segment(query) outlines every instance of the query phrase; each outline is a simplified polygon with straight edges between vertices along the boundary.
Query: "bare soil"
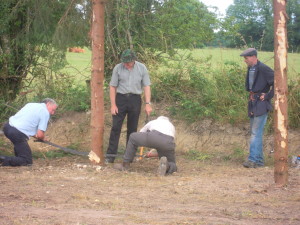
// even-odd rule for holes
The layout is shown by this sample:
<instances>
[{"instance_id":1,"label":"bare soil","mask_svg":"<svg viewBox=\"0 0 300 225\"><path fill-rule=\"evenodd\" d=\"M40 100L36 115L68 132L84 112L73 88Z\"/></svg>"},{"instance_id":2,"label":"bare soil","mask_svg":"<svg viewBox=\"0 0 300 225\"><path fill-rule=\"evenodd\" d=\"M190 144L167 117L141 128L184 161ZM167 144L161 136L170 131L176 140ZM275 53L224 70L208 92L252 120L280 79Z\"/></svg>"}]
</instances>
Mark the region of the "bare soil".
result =
<instances>
[{"instance_id":1,"label":"bare soil","mask_svg":"<svg viewBox=\"0 0 300 225\"><path fill-rule=\"evenodd\" d=\"M242 149L247 156L249 133L248 125L235 126L220 124L216 124L208 120L192 124L185 124L180 121L173 121L177 130L177 164L180 171L170 176L160 177L155 174L159 163L157 158L144 159L133 163L129 172L123 172L113 169L112 165L99 166L90 164L88 158L77 156L67 156L53 159L45 158L34 159L34 164L29 167L10 168L6 167L0 167L0 224L11 225L27 224L40 225L66 225L127 224L233 224L239 225L248 224L270 224L275 225L300 224L300 169L294 168L289 168L289 184L285 187L275 187L274 182L274 168L272 162L272 136L265 136L265 153L267 164L265 168L247 169L241 166L242 159L238 157L234 160L225 160L224 155L232 156L235 149ZM47 132L52 142L65 146L70 146L83 151L89 151L90 139L89 131L90 117L89 113L69 113L51 123ZM299 154L300 146L299 131L290 131L289 143L290 155ZM195 150L214 157L209 159L197 160L192 160L186 157L186 151ZM33 152L42 152L53 151L52 147L30 141ZM110 121L110 116L106 114L105 139L104 148L106 148L109 133ZM0 135L1 150L5 149L11 151L12 147L4 137ZM124 148L125 129L120 140L120 149ZM142 125L145 118L142 117L140 124ZM117 158L117 162L121 162L121 158Z\"/></svg>"}]
</instances>

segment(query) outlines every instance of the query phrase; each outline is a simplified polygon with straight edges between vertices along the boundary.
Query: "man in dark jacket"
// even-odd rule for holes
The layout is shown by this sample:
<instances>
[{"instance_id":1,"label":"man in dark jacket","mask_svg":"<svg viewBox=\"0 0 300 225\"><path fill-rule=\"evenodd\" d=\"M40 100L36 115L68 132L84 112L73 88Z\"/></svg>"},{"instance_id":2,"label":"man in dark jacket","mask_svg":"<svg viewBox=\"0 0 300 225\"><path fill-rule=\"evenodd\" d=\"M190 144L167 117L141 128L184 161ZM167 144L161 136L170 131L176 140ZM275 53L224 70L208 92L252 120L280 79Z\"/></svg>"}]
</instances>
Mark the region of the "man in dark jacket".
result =
<instances>
[{"instance_id":1,"label":"man in dark jacket","mask_svg":"<svg viewBox=\"0 0 300 225\"><path fill-rule=\"evenodd\" d=\"M250 153L247 161L243 163L243 166L247 168L255 168L264 166L263 145L263 137L264 127L267 120L268 112L272 110L271 100L274 95L274 71L269 67L258 60L257 55L257 51L253 48L249 48L243 52L240 56L244 56L244 60L248 67L245 85L246 85L246 89L249 93L248 108L248 115L250 118L251 138L250 141Z\"/></svg>"}]
</instances>

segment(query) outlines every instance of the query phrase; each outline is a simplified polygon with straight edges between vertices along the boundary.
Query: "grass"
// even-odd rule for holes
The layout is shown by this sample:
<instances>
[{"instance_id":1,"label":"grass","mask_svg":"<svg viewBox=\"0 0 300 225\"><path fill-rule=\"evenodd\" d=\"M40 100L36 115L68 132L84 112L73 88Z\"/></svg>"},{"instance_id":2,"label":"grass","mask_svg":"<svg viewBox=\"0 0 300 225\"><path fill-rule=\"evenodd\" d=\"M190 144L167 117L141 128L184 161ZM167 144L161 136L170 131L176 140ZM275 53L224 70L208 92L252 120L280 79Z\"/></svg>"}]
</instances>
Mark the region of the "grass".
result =
<instances>
[{"instance_id":1,"label":"grass","mask_svg":"<svg viewBox=\"0 0 300 225\"><path fill-rule=\"evenodd\" d=\"M90 79L91 75L91 52L89 49L85 49L85 53L81 53L67 52L66 57L69 64L63 71L74 76L75 77L77 81L85 83L85 79L86 80Z\"/></svg>"},{"instance_id":2,"label":"grass","mask_svg":"<svg viewBox=\"0 0 300 225\"><path fill-rule=\"evenodd\" d=\"M212 48L208 48L206 49L196 49L192 51L193 57L206 58L211 58L211 69L217 69L224 66L225 62L235 62L242 65L246 68L246 64L244 62L243 57L238 56L244 50L236 49L232 49ZM292 79L300 76L300 54L294 53L288 53L288 78ZM274 69L274 52L266 52L262 51L262 52L258 51L258 59L262 62Z\"/></svg>"},{"instance_id":3,"label":"grass","mask_svg":"<svg viewBox=\"0 0 300 225\"><path fill-rule=\"evenodd\" d=\"M246 67L245 63L243 62L243 58L239 56L243 49L234 49L212 48L206 48L204 49L196 49L192 51L187 50L183 50L179 51L181 55L186 55L191 53L193 57L198 58L204 59L211 63L210 70L218 69L222 69L225 65L225 63L232 62L237 63ZM84 53L79 53L67 52L67 60L69 64L64 70L74 76L77 80L81 82L85 82L85 80L90 79L91 73L91 51L86 48ZM292 79L300 76L300 54L294 53L288 53L288 78ZM258 51L258 59L272 68L274 68L274 57L273 52L263 52ZM149 65L148 67L151 76L151 70L158 70L157 65L153 67ZM107 76L111 76L110 74Z\"/></svg>"},{"instance_id":4,"label":"grass","mask_svg":"<svg viewBox=\"0 0 300 225\"><path fill-rule=\"evenodd\" d=\"M207 162L222 162L220 161L229 162L236 162L240 163L243 162L246 157L248 153L249 152L245 152L242 148L236 147L231 150L227 152L222 151L222 153L214 151L207 152L203 151L195 150L194 149L187 151L184 155L186 159L198 161Z\"/></svg>"},{"instance_id":5,"label":"grass","mask_svg":"<svg viewBox=\"0 0 300 225\"><path fill-rule=\"evenodd\" d=\"M206 49L182 50L177 51L179 54L171 58L166 56L159 61L152 64L147 64L151 78L152 84L152 100L158 102L163 100L175 103L168 110L172 116L178 116L190 121L198 120L205 117L232 123L232 124L247 120L244 110L244 104L247 94L244 89L244 82L246 71L246 65L243 58L239 56L243 49L205 48ZM85 102L86 81L91 75L91 51L86 48L84 53L75 53L67 52L67 60L70 64L63 70L75 79L76 83L81 84L82 88L78 89L74 88L63 92L70 93L70 98L59 99L63 102L71 103L65 107L71 110L75 110L70 106L75 105L71 99L73 95L77 97L74 100L85 103L78 110L87 110L89 107L89 98ZM290 84L295 84L299 78L300 64L300 54L288 53L288 78ZM274 56L273 52L264 52L258 51L258 58L264 63L274 69ZM298 104L298 100L297 93L290 88L291 99ZM298 106L290 109L291 115L295 115L298 110ZM294 116L291 121L295 124L298 118ZM108 80L111 74L105 74ZM57 92L57 87L55 87L55 92ZM293 88L297 91L297 86ZM62 90L67 89L63 86Z\"/></svg>"}]
</instances>

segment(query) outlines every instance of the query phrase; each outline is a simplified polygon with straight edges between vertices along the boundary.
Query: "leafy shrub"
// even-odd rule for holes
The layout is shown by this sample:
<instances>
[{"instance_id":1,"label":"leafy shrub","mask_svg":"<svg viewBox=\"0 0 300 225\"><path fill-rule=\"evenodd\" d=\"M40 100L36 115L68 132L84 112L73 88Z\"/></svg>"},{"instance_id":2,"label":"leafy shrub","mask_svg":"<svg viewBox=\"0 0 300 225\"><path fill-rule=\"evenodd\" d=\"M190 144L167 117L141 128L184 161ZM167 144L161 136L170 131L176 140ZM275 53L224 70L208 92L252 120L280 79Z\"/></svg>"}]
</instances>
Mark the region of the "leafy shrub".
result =
<instances>
[{"instance_id":1,"label":"leafy shrub","mask_svg":"<svg viewBox=\"0 0 300 225\"><path fill-rule=\"evenodd\" d=\"M233 123L245 120L247 115L246 110L246 92L244 88L244 73L239 65L233 62L227 62L224 68L217 70L211 70L210 63L211 58L208 57L202 60L190 58L187 63L181 61L174 63L167 62L166 66L166 71L154 75L154 84L152 87L153 93L153 100L160 101L166 100L174 104L168 109L172 115L181 117L192 122L204 118L210 118Z\"/></svg>"},{"instance_id":2,"label":"leafy shrub","mask_svg":"<svg viewBox=\"0 0 300 225\"><path fill-rule=\"evenodd\" d=\"M244 161L245 158L248 153L249 152L246 152L242 149L237 147L235 148L234 148L232 152L229 154L224 156L223 159L226 161L233 161L240 162Z\"/></svg>"},{"instance_id":3,"label":"leafy shrub","mask_svg":"<svg viewBox=\"0 0 300 225\"><path fill-rule=\"evenodd\" d=\"M53 98L59 105L59 112L61 113L67 111L78 111L76 112L84 111L88 111L90 108L90 88L81 84L76 84L73 79L63 73L62 75L58 76L54 79L40 79L36 81L35 88L37 90L37 94L31 97L31 102L39 102L43 99L47 97Z\"/></svg>"},{"instance_id":4,"label":"leafy shrub","mask_svg":"<svg viewBox=\"0 0 300 225\"><path fill-rule=\"evenodd\" d=\"M300 126L300 84L300 79L299 79L295 82L294 82L290 85L289 86L288 104L289 122L289 126L293 128L296 128Z\"/></svg>"}]
</instances>

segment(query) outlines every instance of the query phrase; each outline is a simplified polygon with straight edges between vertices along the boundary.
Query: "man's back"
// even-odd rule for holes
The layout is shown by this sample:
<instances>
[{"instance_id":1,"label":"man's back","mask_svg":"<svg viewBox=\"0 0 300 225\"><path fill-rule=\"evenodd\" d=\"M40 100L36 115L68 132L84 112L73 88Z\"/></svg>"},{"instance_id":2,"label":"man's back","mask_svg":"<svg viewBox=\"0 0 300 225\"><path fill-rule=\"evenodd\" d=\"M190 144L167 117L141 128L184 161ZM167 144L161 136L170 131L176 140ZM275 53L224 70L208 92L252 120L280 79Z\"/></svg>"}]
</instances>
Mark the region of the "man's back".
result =
<instances>
[{"instance_id":1,"label":"man's back","mask_svg":"<svg viewBox=\"0 0 300 225\"><path fill-rule=\"evenodd\" d=\"M46 104L42 103L28 103L18 112L13 116L9 118L9 124L28 136L32 136L36 134L38 128L39 129L44 131L46 130L50 115L46 107Z\"/></svg>"}]
</instances>

